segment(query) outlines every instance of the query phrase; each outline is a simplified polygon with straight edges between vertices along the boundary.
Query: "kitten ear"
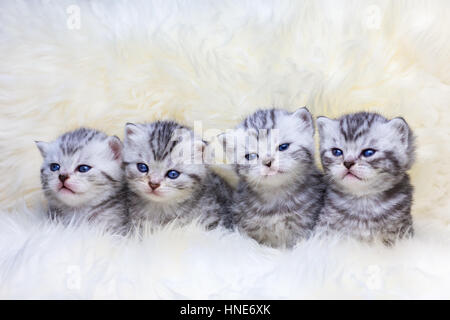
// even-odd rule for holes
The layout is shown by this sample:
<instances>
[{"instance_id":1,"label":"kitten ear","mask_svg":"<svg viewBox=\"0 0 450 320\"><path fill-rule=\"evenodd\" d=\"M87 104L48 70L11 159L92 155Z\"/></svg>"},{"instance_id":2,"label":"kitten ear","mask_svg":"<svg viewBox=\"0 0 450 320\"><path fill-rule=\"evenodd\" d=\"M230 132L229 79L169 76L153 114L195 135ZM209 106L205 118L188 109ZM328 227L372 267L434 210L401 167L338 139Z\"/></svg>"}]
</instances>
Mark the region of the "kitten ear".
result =
<instances>
[{"instance_id":1,"label":"kitten ear","mask_svg":"<svg viewBox=\"0 0 450 320\"><path fill-rule=\"evenodd\" d=\"M125 139L124 137L125 142L132 142L141 132L142 134L142 130L138 124L130 123L126 123L125 128Z\"/></svg>"},{"instance_id":2,"label":"kitten ear","mask_svg":"<svg viewBox=\"0 0 450 320\"><path fill-rule=\"evenodd\" d=\"M402 142L402 143L406 143L408 141L409 131L409 127L405 120L401 117L398 117L393 119L388 122L388 127L396 133L400 138Z\"/></svg>"},{"instance_id":3,"label":"kitten ear","mask_svg":"<svg viewBox=\"0 0 450 320\"><path fill-rule=\"evenodd\" d=\"M123 157L122 156L123 145L120 139L116 136L111 136L113 137L109 137L109 139L108 143L111 151L112 151L114 160L119 160Z\"/></svg>"},{"instance_id":4,"label":"kitten ear","mask_svg":"<svg viewBox=\"0 0 450 320\"><path fill-rule=\"evenodd\" d=\"M314 123L313 118L306 106L301 108L300 108L293 113L293 116L301 121L303 129L308 131L312 134L310 135L314 135Z\"/></svg>"},{"instance_id":5,"label":"kitten ear","mask_svg":"<svg viewBox=\"0 0 450 320\"><path fill-rule=\"evenodd\" d=\"M317 125L320 138L322 139L331 132L335 131L338 121L333 119L330 119L324 116L319 116L316 120Z\"/></svg>"},{"instance_id":6,"label":"kitten ear","mask_svg":"<svg viewBox=\"0 0 450 320\"><path fill-rule=\"evenodd\" d=\"M49 147L50 143L41 141L35 141L35 143L41 154L43 158L45 158Z\"/></svg>"},{"instance_id":7,"label":"kitten ear","mask_svg":"<svg viewBox=\"0 0 450 320\"><path fill-rule=\"evenodd\" d=\"M388 121L387 125L393 138L395 138L399 139L402 144L406 147L408 146L410 138L411 132L411 131L408 125L405 120L401 117L398 117Z\"/></svg>"},{"instance_id":8,"label":"kitten ear","mask_svg":"<svg viewBox=\"0 0 450 320\"><path fill-rule=\"evenodd\" d=\"M132 136L139 133L140 132L140 128L136 124L127 122L125 126L125 136Z\"/></svg>"},{"instance_id":9,"label":"kitten ear","mask_svg":"<svg viewBox=\"0 0 450 320\"><path fill-rule=\"evenodd\" d=\"M397 117L387 122L385 125L386 130L384 130L385 137L388 141L396 143L396 148L400 151L403 156L404 162L408 170L411 167L415 159L415 137L412 131L406 121L401 117Z\"/></svg>"}]
</instances>

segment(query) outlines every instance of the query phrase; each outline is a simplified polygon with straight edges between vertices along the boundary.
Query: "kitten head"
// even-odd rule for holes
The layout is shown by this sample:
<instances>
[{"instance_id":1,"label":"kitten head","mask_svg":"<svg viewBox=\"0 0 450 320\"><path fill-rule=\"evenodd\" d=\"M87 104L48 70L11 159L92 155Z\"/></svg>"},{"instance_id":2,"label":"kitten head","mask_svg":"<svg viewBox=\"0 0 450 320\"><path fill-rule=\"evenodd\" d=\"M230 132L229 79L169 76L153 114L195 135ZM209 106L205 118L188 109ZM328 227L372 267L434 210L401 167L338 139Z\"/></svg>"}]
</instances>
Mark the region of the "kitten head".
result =
<instances>
[{"instance_id":1,"label":"kitten head","mask_svg":"<svg viewBox=\"0 0 450 320\"><path fill-rule=\"evenodd\" d=\"M126 177L130 188L144 199L164 204L171 205L188 199L196 189L201 186L201 182L207 172L202 162L203 149L206 144L200 139L195 137L191 129L171 121L158 121L153 123L143 124L127 124L125 129L124 152L124 162L126 166Z\"/></svg>"},{"instance_id":2,"label":"kitten head","mask_svg":"<svg viewBox=\"0 0 450 320\"><path fill-rule=\"evenodd\" d=\"M236 173L254 187L279 186L298 177L314 163L314 126L312 116L306 108L301 108L293 113L280 109L259 110L249 116L231 132L222 134L219 138L226 147L227 158L235 165Z\"/></svg>"},{"instance_id":3,"label":"kitten head","mask_svg":"<svg viewBox=\"0 0 450 320\"><path fill-rule=\"evenodd\" d=\"M121 164L122 160L122 143L116 136L110 137L103 133L92 129L80 128L62 135L52 142L35 142L44 160L41 169L41 180L45 195L51 201L55 201L71 207L77 207L91 204L99 199L120 183L122 176Z\"/></svg>"},{"instance_id":4,"label":"kitten head","mask_svg":"<svg viewBox=\"0 0 450 320\"><path fill-rule=\"evenodd\" d=\"M361 112L343 116L338 119L329 119L325 117L318 117L317 122L320 138L320 148L322 165L327 176L342 189L353 194L362 195L380 192L385 190L392 186L397 180L402 178L404 172L410 168L414 160L414 136L408 125L403 118L395 118L390 121L378 114Z\"/></svg>"}]
</instances>

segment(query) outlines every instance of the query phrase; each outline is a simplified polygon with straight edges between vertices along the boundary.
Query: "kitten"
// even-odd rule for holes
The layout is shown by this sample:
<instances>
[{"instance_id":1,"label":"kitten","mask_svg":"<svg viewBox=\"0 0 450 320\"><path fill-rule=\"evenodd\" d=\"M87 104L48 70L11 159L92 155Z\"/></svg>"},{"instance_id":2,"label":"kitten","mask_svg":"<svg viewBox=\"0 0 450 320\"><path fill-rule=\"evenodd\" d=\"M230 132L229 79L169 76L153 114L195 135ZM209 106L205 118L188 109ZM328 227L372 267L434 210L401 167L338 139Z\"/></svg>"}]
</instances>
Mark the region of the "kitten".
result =
<instances>
[{"instance_id":1,"label":"kitten","mask_svg":"<svg viewBox=\"0 0 450 320\"><path fill-rule=\"evenodd\" d=\"M172 222L179 226L184 225L194 220L198 221L209 229L221 225L229 228L231 220L228 207L232 192L228 184L203 164L203 150L205 146L205 142L195 137L192 130L173 121L158 121L153 123L141 124L127 124L125 129L124 152L124 162L129 191L129 209L131 221L134 228L142 229L144 220L150 221L152 226L162 226Z\"/></svg>"},{"instance_id":2,"label":"kitten","mask_svg":"<svg viewBox=\"0 0 450 320\"><path fill-rule=\"evenodd\" d=\"M403 118L396 118L390 121L378 114L361 112L344 116L335 120L320 116L317 120L320 137L320 149L321 159L326 176L329 181L325 197L325 204L320 216L318 228L351 236L361 240L369 241L380 239L386 244L393 244L397 238L413 235L411 208L413 190L407 173L414 161L414 135Z\"/></svg>"},{"instance_id":3,"label":"kitten","mask_svg":"<svg viewBox=\"0 0 450 320\"><path fill-rule=\"evenodd\" d=\"M123 178L122 161L121 155L122 151L122 143L116 136L110 137L103 133L92 129L80 128L73 131L65 133L52 142L36 142L44 161L41 170L41 181L43 190L48 202L50 216L67 224L77 221L87 220L102 224L109 230L120 232L126 232L127 216L123 199L124 187L122 182Z\"/></svg>"},{"instance_id":4,"label":"kitten","mask_svg":"<svg viewBox=\"0 0 450 320\"><path fill-rule=\"evenodd\" d=\"M238 187L234 195L232 210L233 222L241 232L247 234L260 243L273 247L293 247L298 240L308 238L315 224L322 202L324 187L321 174L316 167L314 160L314 125L312 116L306 108L302 108L293 113L280 109L260 110L249 116L231 133L222 134L219 138L226 146L226 154L234 156L234 167L239 179Z\"/></svg>"}]
</instances>

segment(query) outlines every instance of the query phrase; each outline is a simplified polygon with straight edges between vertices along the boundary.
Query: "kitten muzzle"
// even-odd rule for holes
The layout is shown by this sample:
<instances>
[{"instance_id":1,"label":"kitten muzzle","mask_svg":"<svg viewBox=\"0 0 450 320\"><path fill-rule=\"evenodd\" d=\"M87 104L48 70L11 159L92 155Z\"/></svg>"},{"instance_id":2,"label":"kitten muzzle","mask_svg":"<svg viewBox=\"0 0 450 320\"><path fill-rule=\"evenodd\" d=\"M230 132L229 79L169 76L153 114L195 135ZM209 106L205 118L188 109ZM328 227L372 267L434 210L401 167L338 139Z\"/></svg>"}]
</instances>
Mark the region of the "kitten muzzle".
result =
<instances>
[{"instance_id":1,"label":"kitten muzzle","mask_svg":"<svg viewBox=\"0 0 450 320\"><path fill-rule=\"evenodd\" d=\"M363 180L355 174L350 170L348 170L343 177L343 179L348 178L355 178L359 180Z\"/></svg>"},{"instance_id":2,"label":"kitten muzzle","mask_svg":"<svg viewBox=\"0 0 450 320\"><path fill-rule=\"evenodd\" d=\"M70 186L66 185L65 181L63 181L59 184L58 188L58 192L62 192L75 194L76 193Z\"/></svg>"},{"instance_id":3,"label":"kitten muzzle","mask_svg":"<svg viewBox=\"0 0 450 320\"><path fill-rule=\"evenodd\" d=\"M75 194L75 192L71 189L68 187L64 185L59 189L60 192L71 193L71 194Z\"/></svg>"}]
</instances>

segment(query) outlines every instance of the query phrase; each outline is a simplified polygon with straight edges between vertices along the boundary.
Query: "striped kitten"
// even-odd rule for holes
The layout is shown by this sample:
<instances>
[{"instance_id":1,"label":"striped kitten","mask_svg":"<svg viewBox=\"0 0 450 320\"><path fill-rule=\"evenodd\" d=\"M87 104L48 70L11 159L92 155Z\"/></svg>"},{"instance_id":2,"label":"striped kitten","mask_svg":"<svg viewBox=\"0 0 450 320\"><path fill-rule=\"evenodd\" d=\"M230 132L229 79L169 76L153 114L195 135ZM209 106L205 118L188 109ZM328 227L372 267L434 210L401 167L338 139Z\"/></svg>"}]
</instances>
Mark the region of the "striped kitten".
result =
<instances>
[{"instance_id":1,"label":"striped kitten","mask_svg":"<svg viewBox=\"0 0 450 320\"><path fill-rule=\"evenodd\" d=\"M361 240L370 241L378 239L387 244L393 244L396 239L413 234L411 208L413 190L406 172L411 166L414 160L414 135L403 118L396 118L390 121L378 114L362 112L344 116L335 120L320 116L317 120L320 137L320 145L321 159L326 176L329 182L325 197L325 205L321 213L318 228L351 236Z\"/></svg>"},{"instance_id":2,"label":"striped kitten","mask_svg":"<svg viewBox=\"0 0 450 320\"><path fill-rule=\"evenodd\" d=\"M308 237L316 222L317 216L321 207L324 189L321 175L314 163L314 125L312 116L306 108L302 108L293 113L279 109L260 110L249 116L232 132L221 135L222 142L226 144L226 152L228 156L233 155L235 163L234 167L239 178L239 183L235 194L232 208L233 222L241 232L245 233L260 243L273 247L292 247L297 241Z\"/></svg>"},{"instance_id":3,"label":"striped kitten","mask_svg":"<svg viewBox=\"0 0 450 320\"><path fill-rule=\"evenodd\" d=\"M231 195L231 190L229 186L203 164L203 151L205 144L202 140L195 137L191 129L171 121L158 121L153 123L143 124L127 124L125 129L124 160L126 167L126 177L129 189L129 211L133 227L142 227L142 221L149 220L153 226L164 225L175 220L177 225L184 225L196 219L210 230L218 225L229 226L230 220L228 205Z\"/></svg>"},{"instance_id":4,"label":"striped kitten","mask_svg":"<svg viewBox=\"0 0 450 320\"><path fill-rule=\"evenodd\" d=\"M122 180L123 175L122 164L122 143L116 136L110 137L103 133L92 129L81 128L65 133L52 142L35 142L44 160L41 169L41 183L49 205L49 213L51 217L61 221L66 224L83 220L93 221L105 225L107 229L119 232L126 231L127 218L123 197L124 190Z\"/></svg>"}]
</instances>

